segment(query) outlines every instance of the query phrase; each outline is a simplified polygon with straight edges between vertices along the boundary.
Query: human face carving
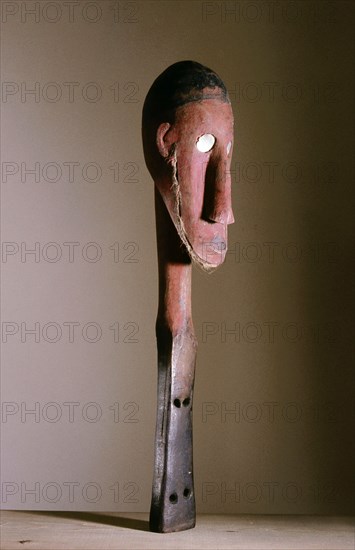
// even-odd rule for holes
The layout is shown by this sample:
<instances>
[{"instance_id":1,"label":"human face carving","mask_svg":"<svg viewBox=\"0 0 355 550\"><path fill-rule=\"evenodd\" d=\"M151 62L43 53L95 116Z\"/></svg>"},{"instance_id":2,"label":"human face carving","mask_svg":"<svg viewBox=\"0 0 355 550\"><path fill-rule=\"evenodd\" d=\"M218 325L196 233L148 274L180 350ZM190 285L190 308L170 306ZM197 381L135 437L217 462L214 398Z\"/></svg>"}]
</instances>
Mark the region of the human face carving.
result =
<instances>
[{"instance_id":1,"label":"human face carving","mask_svg":"<svg viewBox=\"0 0 355 550\"><path fill-rule=\"evenodd\" d=\"M190 102L176 109L174 124L162 123L157 130L157 145L160 153L172 168L173 185L157 184L173 222L192 259L207 271L223 263L227 249L227 226L234 222L231 201L231 185L230 168L233 146L233 114L230 104L219 99L205 99L200 101Z\"/></svg>"}]
</instances>

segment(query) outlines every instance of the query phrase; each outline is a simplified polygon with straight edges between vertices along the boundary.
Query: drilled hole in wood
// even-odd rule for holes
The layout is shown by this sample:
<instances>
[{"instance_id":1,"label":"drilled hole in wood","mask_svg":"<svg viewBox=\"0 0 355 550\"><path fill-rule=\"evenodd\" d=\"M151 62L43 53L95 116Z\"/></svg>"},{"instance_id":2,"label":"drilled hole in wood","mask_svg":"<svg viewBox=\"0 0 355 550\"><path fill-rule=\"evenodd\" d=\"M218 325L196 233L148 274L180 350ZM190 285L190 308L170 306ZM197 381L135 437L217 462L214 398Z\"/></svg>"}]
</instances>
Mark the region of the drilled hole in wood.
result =
<instances>
[{"instance_id":1,"label":"drilled hole in wood","mask_svg":"<svg viewBox=\"0 0 355 550\"><path fill-rule=\"evenodd\" d=\"M181 402L180 399L178 399L176 398L173 403L174 403L174 405L178 408L182 407L181 406Z\"/></svg>"},{"instance_id":2,"label":"drilled hole in wood","mask_svg":"<svg viewBox=\"0 0 355 550\"><path fill-rule=\"evenodd\" d=\"M169 497L169 501L173 504L176 504L178 501L178 497L176 493L172 493Z\"/></svg>"},{"instance_id":3,"label":"drilled hole in wood","mask_svg":"<svg viewBox=\"0 0 355 550\"><path fill-rule=\"evenodd\" d=\"M189 488L185 488L183 492L183 494L184 498L188 499L191 495L191 490Z\"/></svg>"},{"instance_id":4,"label":"drilled hole in wood","mask_svg":"<svg viewBox=\"0 0 355 550\"><path fill-rule=\"evenodd\" d=\"M189 406L190 402L190 398L188 397L184 399L183 402L183 406L185 406L185 407Z\"/></svg>"}]
</instances>

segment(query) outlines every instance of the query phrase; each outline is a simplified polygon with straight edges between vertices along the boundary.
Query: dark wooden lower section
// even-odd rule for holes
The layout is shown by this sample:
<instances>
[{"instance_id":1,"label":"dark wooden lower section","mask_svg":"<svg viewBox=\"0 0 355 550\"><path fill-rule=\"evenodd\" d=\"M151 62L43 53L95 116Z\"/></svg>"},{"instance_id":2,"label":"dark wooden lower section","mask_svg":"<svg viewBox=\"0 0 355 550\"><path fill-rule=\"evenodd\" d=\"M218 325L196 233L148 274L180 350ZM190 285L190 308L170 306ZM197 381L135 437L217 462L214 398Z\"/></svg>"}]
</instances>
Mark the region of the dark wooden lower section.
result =
<instances>
[{"instance_id":1,"label":"dark wooden lower section","mask_svg":"<svg viewBox=\"0 0 355 550\"><path fill-rule=\"evenodd\" d=\"M179 531L194 528L196 515L193 477L192 430L192 404L196 351L196 341L194 335L187 331L174 337L165 331L157 331L158 349L158 405L156 430L155 463L150 520L150 531L163 533Z\"/></svg>"}]
</instances>

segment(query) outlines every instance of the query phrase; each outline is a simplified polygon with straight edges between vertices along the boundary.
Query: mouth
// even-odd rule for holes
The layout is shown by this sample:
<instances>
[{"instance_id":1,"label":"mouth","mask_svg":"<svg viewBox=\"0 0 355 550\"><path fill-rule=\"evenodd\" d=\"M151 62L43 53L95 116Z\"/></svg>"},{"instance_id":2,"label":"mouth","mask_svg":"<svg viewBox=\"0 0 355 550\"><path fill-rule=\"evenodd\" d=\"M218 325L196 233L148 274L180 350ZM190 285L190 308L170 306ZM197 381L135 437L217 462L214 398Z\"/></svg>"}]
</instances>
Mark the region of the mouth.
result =
<instances>
[{"instance_id":1,"label":"mouth","mask_svg":"<svg viewBox=\"0 0 355 550\"><path fill-rule=\"evenodd\" d=\"M224 239L221 237L217 235L212 239L211 243L210 243L215 250L221 252L227 249L227 245Z\"/></svg>"},{"instance_id":2,"label":"mouth","mask_svg":"<svg viewBox=\"0 0 355 550\"><path fill-rule=\"evenodd\" d=\"M201 254L204 262L210 265L218 266L220 264L224 261L225 255L227 248L226 242L220 239L217 243L212 241L202 243L201 248L202 253Z\"/></svg>"}]
</instances>

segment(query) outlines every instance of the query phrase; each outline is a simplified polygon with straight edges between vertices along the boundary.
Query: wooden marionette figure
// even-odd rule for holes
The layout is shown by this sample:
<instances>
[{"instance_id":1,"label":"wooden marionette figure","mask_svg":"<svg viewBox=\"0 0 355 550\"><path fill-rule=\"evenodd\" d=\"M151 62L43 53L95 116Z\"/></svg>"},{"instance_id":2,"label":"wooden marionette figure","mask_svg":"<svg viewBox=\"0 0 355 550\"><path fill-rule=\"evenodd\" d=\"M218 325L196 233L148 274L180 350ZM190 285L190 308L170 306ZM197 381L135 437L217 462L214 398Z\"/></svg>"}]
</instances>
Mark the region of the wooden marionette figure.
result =
<instances>
[{"instance_id":1,"label":"wooden marionette figure","mask_svg":"<svg viewBox=\"0 0 355 550\"><path fill-rule=\"evenodd\" d=\"M234 222L231 200L231 186L230 167L233 148L233 113L225 85L214 71L194 61L181 61L170 66L154 81L146 97L143 109L142 132L145 161L155 184L156 227L159 270L159 302L156 326L158 357L158 395L155 449L155 460L150 518L150 530L161 533L185 530L194 527L196 518L193 478L192 437L192 406L197 343L191 315L191 270L193 262L209 273L223 263L227 249L227 226Z\"/></svg>"}]
</instances>

